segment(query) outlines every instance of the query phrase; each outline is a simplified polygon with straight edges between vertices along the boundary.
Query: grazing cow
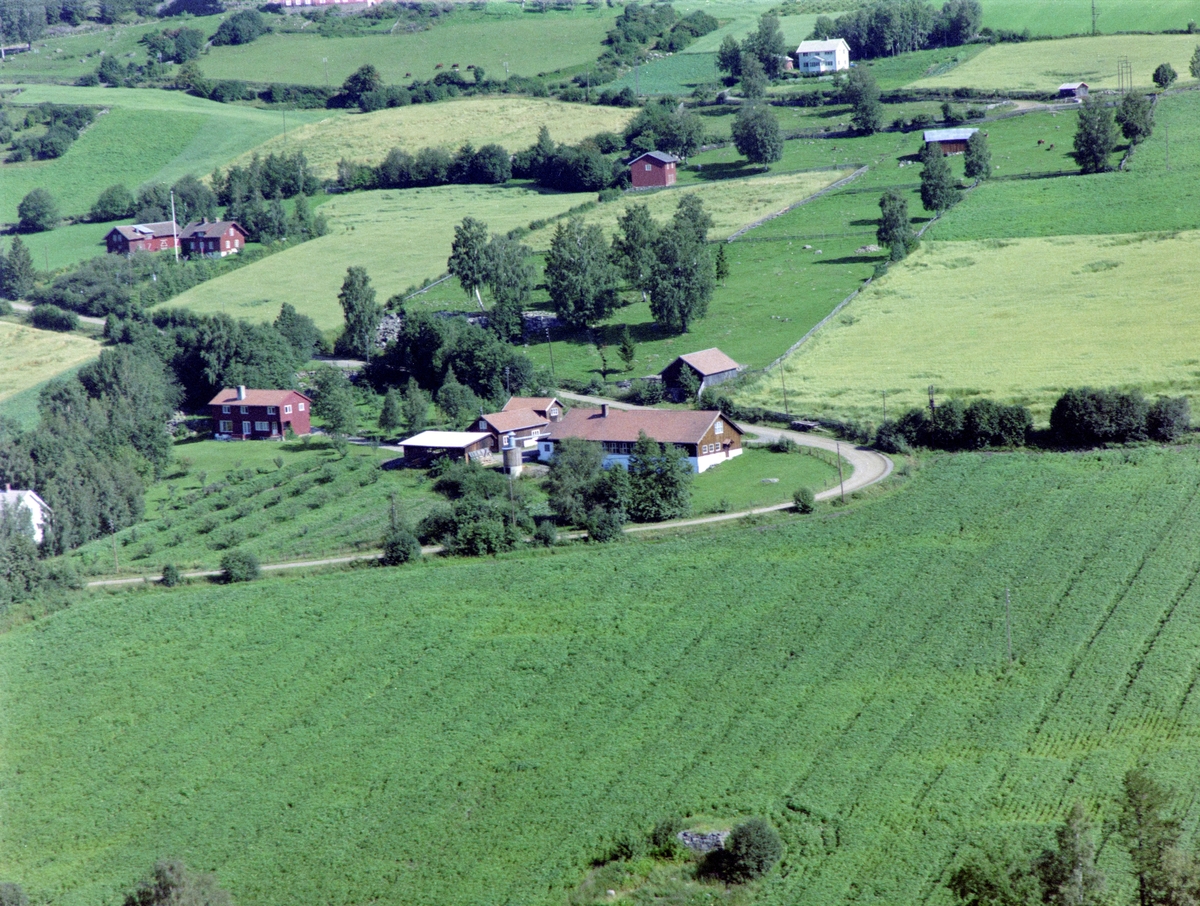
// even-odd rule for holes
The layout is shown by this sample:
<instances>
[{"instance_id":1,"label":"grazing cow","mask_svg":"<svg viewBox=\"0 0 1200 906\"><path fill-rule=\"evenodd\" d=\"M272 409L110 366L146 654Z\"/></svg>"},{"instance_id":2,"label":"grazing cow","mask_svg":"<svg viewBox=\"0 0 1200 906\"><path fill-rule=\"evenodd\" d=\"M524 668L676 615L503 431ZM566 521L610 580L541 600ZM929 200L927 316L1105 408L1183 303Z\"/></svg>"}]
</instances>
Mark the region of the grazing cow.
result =
<instances>
[{"instance_id":1,"label":"grazing cow","mask_svg":"<svg viewBox=\"0 0 1200 906\"><path fill-rule=\"evenodd\" d=\"M411 77L411 72L406 72L405 74L405 78L407 78Z\"/></svg>"},{"instance_id":2,"label":"grazing cow","mask_svg":"<svg viewBox=\"0 0 1200 906\"><path fill-rule=\"evenodd\" d=\"M1037 139L1037 145L1041 146L1045 144L1045 142L1043 139L1039 139L1038 141Z\"/></svg>"},{"instance_id":3,"label":"grazing cow","mask_svg":"<svg viewBox=\"0 0 1200 906\"><path fill-rule=\"evenodd\" d=\"M444 64L440 63L435 65L435 69L439 70L444 68Z\"/></svg>"},{"instance_id":4,"label":"grazing cow","mask_svg":"<svg viewBox=\"0 0 1200 906\"><path fill-rule=\"evenodd\" d=\"M1053 143L1048 146L1047 150L1052 150L1056 147L1055 146Z\"/></svg>"}]
</instances>

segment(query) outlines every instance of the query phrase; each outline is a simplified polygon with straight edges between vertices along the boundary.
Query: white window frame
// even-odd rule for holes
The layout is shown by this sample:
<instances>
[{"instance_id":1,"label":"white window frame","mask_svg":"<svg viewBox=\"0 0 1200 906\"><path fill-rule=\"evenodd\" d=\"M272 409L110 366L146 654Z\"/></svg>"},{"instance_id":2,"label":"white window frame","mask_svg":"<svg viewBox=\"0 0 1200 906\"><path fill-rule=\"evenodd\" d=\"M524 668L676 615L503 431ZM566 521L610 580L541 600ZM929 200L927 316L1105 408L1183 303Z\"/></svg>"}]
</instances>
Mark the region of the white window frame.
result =
<instances>
[{"instance_id":1,"label":"white window frame","mask_svg":"<svg viewBox=\"0 0 1200 906\"><path fill-rule=\"evenodd\" d=\"M652 165L648 163L644 165L645 167L645 171L649 172L650 171L652 170Z\"/></svg>"},{"instance_id":2,"label":"white window frame","mask_svg":"<svg viewBox=\"0 0 1200 906\"><path fill-rule=\"evenodd\" d=\"M723 423L720 419L715 423L714 432L716 434L723 434Z\"/></svg>"},{"instance_id":3,"label":"white window frame","mask_svg":"<svg viewBox=\"0 0 1200 906\"><path fill-rule=\"evenodd\" d=\"M277 415L277 407L273 406L267 406L267 415Z\"/></svg>"},{"instance_id":4,"label":"white window frame","mask_svg":"<svg viewBox=\"0 0 1200 906\"><path fill-rule=\"evenodd\" d=\"M289 404L284 406L284 414L292 414L292 405Z\"/></svg>"},{"instance_id":5,"label":"white window frame","mask_svg":"<svg viewBox=\"0 0 1200 906\"><path fill-rule=\"evenodd\" d=\"M249 410L247 406L240 406L240 412L239 414L245 415L249 413Z\"/></svg>"},{"instance_id":6,"label":"white window frame","mask_svg":"<svg viewBox=\"0 0 1200 906\"><path fill-rule=\"evenodd\" d=\"M221 406L222 414L230 414L230 406L225 405Z\"/></svg>"},{"instance_id":7,"label":"white window frame","mask_svg":"<svg viewBox=\"0 0 1200 906\"><path fill-rule=\"evenodd\" d=\"M255 433L270 433L270 423L266 421L255 421L253 425Z\"/></svg>"},{"instance_id":8,"label":"white window frame","mask_svg":"<svg viewBox=\"0 0 1200 906\"><path fill-rule=\"evenodd\" d=\"M298 411L301 412L305 411L305 403L301 401L298 405Z\"/></svg>"},{"instance_id":9,"label":"white window frame","mask_svg":"<svg viewBox=\"0 0 1200 906\"><path fill-rule=\"evenodd\" d=\"M233 422L230 420L220 420L218 429L219 433L229 434L233 434Z\"/></svg>"}]
</instances>

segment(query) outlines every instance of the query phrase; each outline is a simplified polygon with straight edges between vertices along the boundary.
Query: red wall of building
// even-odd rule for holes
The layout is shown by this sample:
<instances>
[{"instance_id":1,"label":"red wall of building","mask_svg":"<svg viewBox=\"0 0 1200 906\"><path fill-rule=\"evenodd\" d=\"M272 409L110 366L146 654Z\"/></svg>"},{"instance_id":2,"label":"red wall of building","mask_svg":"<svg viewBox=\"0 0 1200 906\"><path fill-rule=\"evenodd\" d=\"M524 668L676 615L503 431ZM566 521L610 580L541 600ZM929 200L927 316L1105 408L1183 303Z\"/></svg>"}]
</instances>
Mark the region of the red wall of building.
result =
<instances>
[{"instance_id":1,"label":"red wall of building","mask_svg":"<svg viewBox=\"0 0 1200 906\"><path fill-rule=\"evenodd\" d=\"M664 164L654 161L640 160L631 165L631 176L632 184L635 188L658 187L668 186L674 184L676 179L675 164Z\"/></svg>"},{"instance_id":2,"label":"red wall of building","mask_svg":"<svg viewBox=\"0 0 1200 906\"><path fill-rule=\"evenodd\" d=\"M209 405L213 434L229 434L235 438L250 439L282 438L289 426L296 435L306 435L311 433L310 422L310 402L296 392L282 400L280 405L273 407L253 405L243 406L235 401L227 405ZM221 422L230 422L229 430L223 430ZM245 422L249 423L249 432L245 432ZM230 409L229 413L223 412L224 408ZM267 429L260 428L264 422Z\"/></svg>"}]
</instances>

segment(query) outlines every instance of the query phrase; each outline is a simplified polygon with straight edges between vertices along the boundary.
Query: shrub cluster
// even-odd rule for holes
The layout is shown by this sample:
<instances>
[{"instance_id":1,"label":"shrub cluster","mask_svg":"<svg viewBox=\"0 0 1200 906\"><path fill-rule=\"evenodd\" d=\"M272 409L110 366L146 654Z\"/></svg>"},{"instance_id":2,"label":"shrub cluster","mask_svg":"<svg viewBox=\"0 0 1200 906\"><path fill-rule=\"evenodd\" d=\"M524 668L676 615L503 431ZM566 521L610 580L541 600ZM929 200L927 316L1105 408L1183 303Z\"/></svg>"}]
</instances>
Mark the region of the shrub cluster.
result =
<instances>
[{"instance_id":1,"label":"shrub cluster","mask_svg":"<svg viewBox=\"0 0 1200 906\"><path fill-rule=\"evenodd\" d=\"M999 404L989 399L976 400L968 405L959 399L949 399L936 407L932 416L923 409L912 408L895 421L884 422L875 436L875 445L886 452L905 452L914 447L923 447L950 450L1016 446L1024 445L1032 425L1032 416L1024 406Z\"/></svg>"},{"instance_id":2,"label":"shrub cluster","mask_svg":"<svg viewBox=\"0 0 1200 906\"><path fill-rule=\"evenodd\" d=\"M83 129L94 121L95 112L91 107L41 104L30 113L36 112L37 121L47 126L45 133L37 136L23 136L13 140L8 160L13 161L43 160L56 158L65 154ZM32 124L27 113L26 127Z\"/></svg>"},{"instance_id":3,"label":"shrub cluster","mask_svg":"<svg viewBox=\"0 0 1200 906\"><path fill-rule=\"evenodd\" d=\"M1150 404L1138 390L1126 392L1115 389L1096 389L1085 387L1067 390L1055 404L1050 417L1051 429L1056 439L1065 445L1077 447L1151 439L1162 442L1173 442L1190 429L1190 405L1186 397L1160 397Z\"/></svg>"},{"instance_id":4,"label":"shrub cluster","mask_svg":"<svg viewBox=\"0 0 1200 906\"><path fill-rule=\"evenodd\" d=\"M29 317L31 325L40 329L63 332L67 332L77 329L79 325L79 317L75 312L64 310L54 305L48 304L38 304L32 310Z\"/></svg>"},{"instance_id":5,"label":"shrub cluster","mask_svg":"<svg viewBox=\"0 0 1200 906\"><path fill-rule=\"evenodd\" d=\"M521 543L525 534L533 532L535 527L520 487L496 471L482 468L474 462L464 463L443 459L436 463L429 473L436 478L434 489L451 499L450 505L436 508L423 518L416 529L417 538L424 544L442 544L449 552L467 556L493 555L511 550Z\"/></svg>"}]
</instances>

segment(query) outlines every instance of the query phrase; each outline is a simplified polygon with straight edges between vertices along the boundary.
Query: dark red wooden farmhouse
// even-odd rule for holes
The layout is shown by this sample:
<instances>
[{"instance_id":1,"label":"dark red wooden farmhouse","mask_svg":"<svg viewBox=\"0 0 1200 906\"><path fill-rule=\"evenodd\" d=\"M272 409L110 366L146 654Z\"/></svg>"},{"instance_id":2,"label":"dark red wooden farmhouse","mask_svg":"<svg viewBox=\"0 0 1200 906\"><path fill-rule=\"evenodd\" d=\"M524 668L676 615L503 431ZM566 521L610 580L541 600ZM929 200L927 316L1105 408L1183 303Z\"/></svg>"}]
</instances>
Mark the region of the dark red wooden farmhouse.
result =
<instances>
[{"instance_id":1,"label":"dark red wooden farmhouse","mask_svg":"<svg viewBox=\"0 0 1200 906\"><path fill-rule=\"evenodd\" d=\"M105 237L108 253L130 254L135 251L162 251L175 249L179 232L178 228L174 222L157 222L153 223L114 227Z\"/></svg>"},{"instance_id":2,"label":"dark red wooden farmhouse","mask_svg":"<svg viewBox=\"0 0 1200 906\"><path fill-rule=\"evenodd\" d=\"M634 189L671 186L676 182L676 166L681 159L673 155L657 151L653 151L642 155L630 162L632 185Z\"/></svg>"},{"instance_id":3,"label":"dark red wooden farmhouse","mask_svg":"<svg viewBox=\"0 0 1200 906\"><path fill-rule=\"evenodd\" d=\"M309 435L311 400L296 390L270 390L250 389L240 386L236 388L224 388L213 398L208 407L213 424L214 436L235 439L282 439L289 427L295 435Z\"/></svg>"},{"instance_id":4,"label":"dark red wooden farmhouse","mask_svg":"<svg viewBox=\"0 0 1200 906\"><path fill-rule=\"evenodd\" d=\"M180 235L180 245L183 252L187 257L224 257L230 254L235 254L244 248L247 236L246 231L235 222L229 221L205 221L189 223Z\"/></svg>"}]
</instances>

